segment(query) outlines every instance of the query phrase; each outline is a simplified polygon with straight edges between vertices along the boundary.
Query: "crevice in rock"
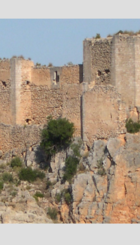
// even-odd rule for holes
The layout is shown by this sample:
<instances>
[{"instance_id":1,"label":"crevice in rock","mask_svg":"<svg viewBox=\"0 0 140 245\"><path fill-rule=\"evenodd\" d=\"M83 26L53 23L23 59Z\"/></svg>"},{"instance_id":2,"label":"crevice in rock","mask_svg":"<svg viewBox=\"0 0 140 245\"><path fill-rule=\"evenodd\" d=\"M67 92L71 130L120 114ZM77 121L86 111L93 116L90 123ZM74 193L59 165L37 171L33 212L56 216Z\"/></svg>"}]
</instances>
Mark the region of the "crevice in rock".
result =
<instances>
[{"instance_id":1,"label":"crevice in rock","mask_svg":"<svg viewBox=\"0 0 140 245\"><path fill-rule=\"evenodd\" d=\"M92 176L93 182L98 193L100 194L99 190L98 190L96 181L94 175Z\"/></svg>"},{"instance_id":2,"label":"crevice in rock","mask_svg":"<svg viewBox=\"0 0 140 245\"><path fill-rule=\"evenodd\" d=\"M127 193L127 189L125 183L124 183L125 195L126 197Z\"/></svg>"}]
</instances>

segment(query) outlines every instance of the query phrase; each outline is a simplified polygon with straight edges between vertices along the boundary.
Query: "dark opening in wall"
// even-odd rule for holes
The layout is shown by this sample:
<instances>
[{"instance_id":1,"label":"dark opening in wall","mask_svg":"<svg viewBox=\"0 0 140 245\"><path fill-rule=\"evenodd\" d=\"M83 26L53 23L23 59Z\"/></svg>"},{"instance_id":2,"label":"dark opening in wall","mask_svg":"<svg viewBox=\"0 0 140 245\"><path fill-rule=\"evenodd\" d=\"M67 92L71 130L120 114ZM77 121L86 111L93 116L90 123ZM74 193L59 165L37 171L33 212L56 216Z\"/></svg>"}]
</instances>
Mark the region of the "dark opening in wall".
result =
<instances>
[{"instance_id":1,"label":"dark opening in wall","mask_svg":"<svg viewBox=\"0 0 140 245\"><path fill-rule=\"evenodd\" d=\"M98 76L101 76L102 73L100 73L102 72L98 70Z\"/></svg>"},{"instance_id":2,"label":"dark opening in wall","mask_svg":"<svg viewBox=\"0 0 140 245\"><path fill-rule=\"evenodd\" d=\"M111 71L109 69L105 69L105 73L107 74Z\"/></svg>"},{"instance_id":3,"label":"dark opening in wall","mask_svg":"<svg viewBox=\"0 0 140 245\"><path fill-rule=\"evenodd\" d=\"M30 81L26 81L26 85L29 85L30 83Z\"/></svg>"},{"instance_id":4,"label":"dark opening in wall","mask_svg":"<svg viewBox=\"0 0 140 245\"><path fill-rule=\"evenodd\" d=\"M79 82L82 83L83 81L83 65L79 65Z\"/></svg>"},{"instance_id":5,"label":"dark opening in wall","mask_svg":"<svg viewBox=\"0 0 140 245\"><path fill-rule=\"evenodd\" d=\"M31 123L31 119L27 119L25 120L26 124L30 124Z\"/></svg>"},{"instance_id":6,"label":"dark opening in wall","mask_svg":"<svg viewBox=\"0 0 140 245\"><path fill-rule=\"evenodd\" d=\"M7 85L5 81L2 81L3 86L5 86L6 88Z\"/></svg>"},{"instance_id":7,"label":"dark opening in wall","mask_svg":"<svg viewBox=\"0 0 140 245\"><path fill-rule=\"evenodd\" d=\"M57 82L58 84L59 80L59 74L58 76L57 71L54 72L53 80Z\"/></svg>"}]
</instances>

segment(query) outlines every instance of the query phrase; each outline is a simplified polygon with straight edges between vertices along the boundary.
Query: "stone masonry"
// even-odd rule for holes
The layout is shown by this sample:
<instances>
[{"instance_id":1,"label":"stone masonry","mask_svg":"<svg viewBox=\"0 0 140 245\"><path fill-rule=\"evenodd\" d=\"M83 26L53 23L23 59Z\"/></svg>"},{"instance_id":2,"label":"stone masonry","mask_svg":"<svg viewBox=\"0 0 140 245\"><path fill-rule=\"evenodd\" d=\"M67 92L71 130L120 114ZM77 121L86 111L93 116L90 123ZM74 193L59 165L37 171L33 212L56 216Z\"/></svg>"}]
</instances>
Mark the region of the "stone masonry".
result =
<instances>
[{"instance_id":1,"label":"stone masonry","mask_svg":"<svg viewBox=\"0 0 140 245\"><path fill-rule=\"evenodd\" d=\"M12 57L10 60L6 59L0 60L0 128L1 142L7 142L5 149L10 148L12 140L9 131L9 126L15 130L15 128L33 126L42 127L46 122L47 116L51 115L55 118L62 117L68 118L75 126L75 136L81 136L88 145L92 144L95 139L103 139L107 140L110 137L115 137L125 132L125 120L131 116L134 120L139 120L140 102L140 35L130 36L127 34L119 34L112 37L96 39L94 38L83 40L83 65L73 65L58 67L35 66L32 60L26 60L21 57Z\"/></svg>"}]
</instances>

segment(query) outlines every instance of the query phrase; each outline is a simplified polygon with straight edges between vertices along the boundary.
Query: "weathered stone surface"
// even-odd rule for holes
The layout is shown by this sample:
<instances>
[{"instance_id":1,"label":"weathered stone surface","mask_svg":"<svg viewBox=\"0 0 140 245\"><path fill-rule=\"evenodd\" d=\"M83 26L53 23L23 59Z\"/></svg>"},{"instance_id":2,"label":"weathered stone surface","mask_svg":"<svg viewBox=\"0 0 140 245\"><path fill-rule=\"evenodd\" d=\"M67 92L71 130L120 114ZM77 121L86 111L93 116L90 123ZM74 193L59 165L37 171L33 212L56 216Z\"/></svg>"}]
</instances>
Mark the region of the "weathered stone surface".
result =
<instances>
[{"instance_id":1,"label":"weathered stone surface","mask_svg":"<svg viewBox=\"0 0 140 245\"><path fill-rule=\"evenodd\" d=\"M90 168L90 170L93 170L98 167L97 166L98 161L102 160L103 161L105 157L105 152L106 142L102 140L97 140L99 141L94 141L91 152L90 153L87 159L87 162Z\"/></svg>"},{"instance_id":2,"label":"weathered stone surface","mask_svg":"<svg viewBox=\"0 0 140 245\"><path fill-rule=\"evenodd\" d=\"M12 223L10 224L19 223L17 224L24 223L52 223L52 220L48 218L44 209L40 208L37 204L35 200L30 194L28 191L23 191L19 190L16 197L12 199L12 202L10 203L6 203L0 202L0 209L1 223ZM1 195L5 194L3 193L3 191Z\"/></svg>"}]
</instances>

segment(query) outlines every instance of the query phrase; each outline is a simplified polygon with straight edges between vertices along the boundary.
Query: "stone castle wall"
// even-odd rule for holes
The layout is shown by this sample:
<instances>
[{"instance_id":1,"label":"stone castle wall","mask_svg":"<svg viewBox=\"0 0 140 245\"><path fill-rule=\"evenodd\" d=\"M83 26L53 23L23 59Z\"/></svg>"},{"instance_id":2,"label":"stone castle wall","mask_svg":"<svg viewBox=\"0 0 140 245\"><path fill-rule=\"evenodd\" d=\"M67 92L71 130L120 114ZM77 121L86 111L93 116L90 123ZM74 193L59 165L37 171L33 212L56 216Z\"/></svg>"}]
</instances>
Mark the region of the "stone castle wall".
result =
<instances>
[{"instance_id":1,"label":"stone castle wall","mask_svg":"<svg viewBox=\"0 0 140 245\"><path fill-rule=\"evenodd\" d=\"M119 35L104 39L88 39L84 40L84 84L89 83L85 87L82 99L83 103L82 109L83 123L83 133L85 141L92 143L94 139L114 137L118 134L124 133L126 119L131 117L135 120L139 120L140 104L140 36ZM113 88L108 87L109 83ZM114 94L114 88L116 92Z\"/></svg>"},{"instance_id":2,"label":"stone castle wall","mask_svg":"<svg viewBox=\"0 0 140 245\"><path fill-rule=\"evenodd\" d=\"M110 137L114 137L119 134L124 133L125 129L125 120L131 116L139 120L140 100L140 36L119 35L103 39L85 39L83 43L83 65L76 65L57 67L34 66L34 63L30 60L26 60L20 57L9 60L0 60L0 123L6 125L19 125L23 126L28 125L35 125L40 126L45 124L47 116L51 115L55 118L61 117L65 117L74 123L76 129L75 136L82 136L87 143L91 145L94 140L99 138L106 139ZM5 140L1 134L1 140ZM6 135L9 135L8 130Z\"/></svg>"},{"instance_id":3,"label":"stone castle wall","mask_svg":"<svg viewBox=\"0 0 140 245\"><path fill-rule=\"evenodd\" d=\"M7 123L7 124L11 124L12 122L11 103L11 87L10 70L10 61L8 60L0 60L0 122Z\"/></svg>"},{"instance_id":4,"label":"stone castle wall","mask_svg":"<svg viewBox=\"0 0 140 245\"><path fill-rule=\"evenodd\" d=\"M124 133L126 131L125 127L126 113L126 107L125 103L121 100L121 95L117 92L116 88L110 85L104 86L96 86L98 85L94 86L92 90L89 90L84 93L82 97L82 104L83 126L83 137L85 142L87 142L90 146L93 144L94 140L100 139L104 139L106 140L111 137L112 138L117 136L120 134Z\"/></svg>"},{"instance_id":5,"label":"stone castle wall","mask_svg":"<svg viewBox=\"0 0 140 245\"><path fill-rule=\"evenodd\" d=\"M112 38L107 38L105 39L85 39L83 43L83 56L84 72L84 82L92 83L95 85L100 85L111 84L111 62L112 42Z\"/></svg>"},{"instance_id":6,"label":"stone castle wall","mask_svg":"<svg viewBox=\"0 0 140 245\"><path fill-rule=\"evenodd\" d=\"M41 67L34 66L34 62L20 58L13 58L7 61L4 60L0 62L0 107L1 111L0 116L0 122L9 125L26 125L30 124L37 125L41 125L46 123L46 118L51 115L55 118L61 117L67 117L70 121L74 122L76 130L75 132L76 136L81 134L80 109L80 99L82 92L81 81L82 83L82 65L78 65L59 67Z\"/></svg>"},{"instance_id":7,"label":"stone castle wall","mask_svg":"<svg viewBox=\"0 0 140 245\"><path fill-rule=\"evenodd\" d=\"M112 58L112 69L111 76L113 84L115 85L118 91L122 96L123 99L130 108L132 108L135 106L140 106L140 101L139 97L140 89L140 36L139 36L117 35L113 37Z\"/></svg>"}]
</instances>

